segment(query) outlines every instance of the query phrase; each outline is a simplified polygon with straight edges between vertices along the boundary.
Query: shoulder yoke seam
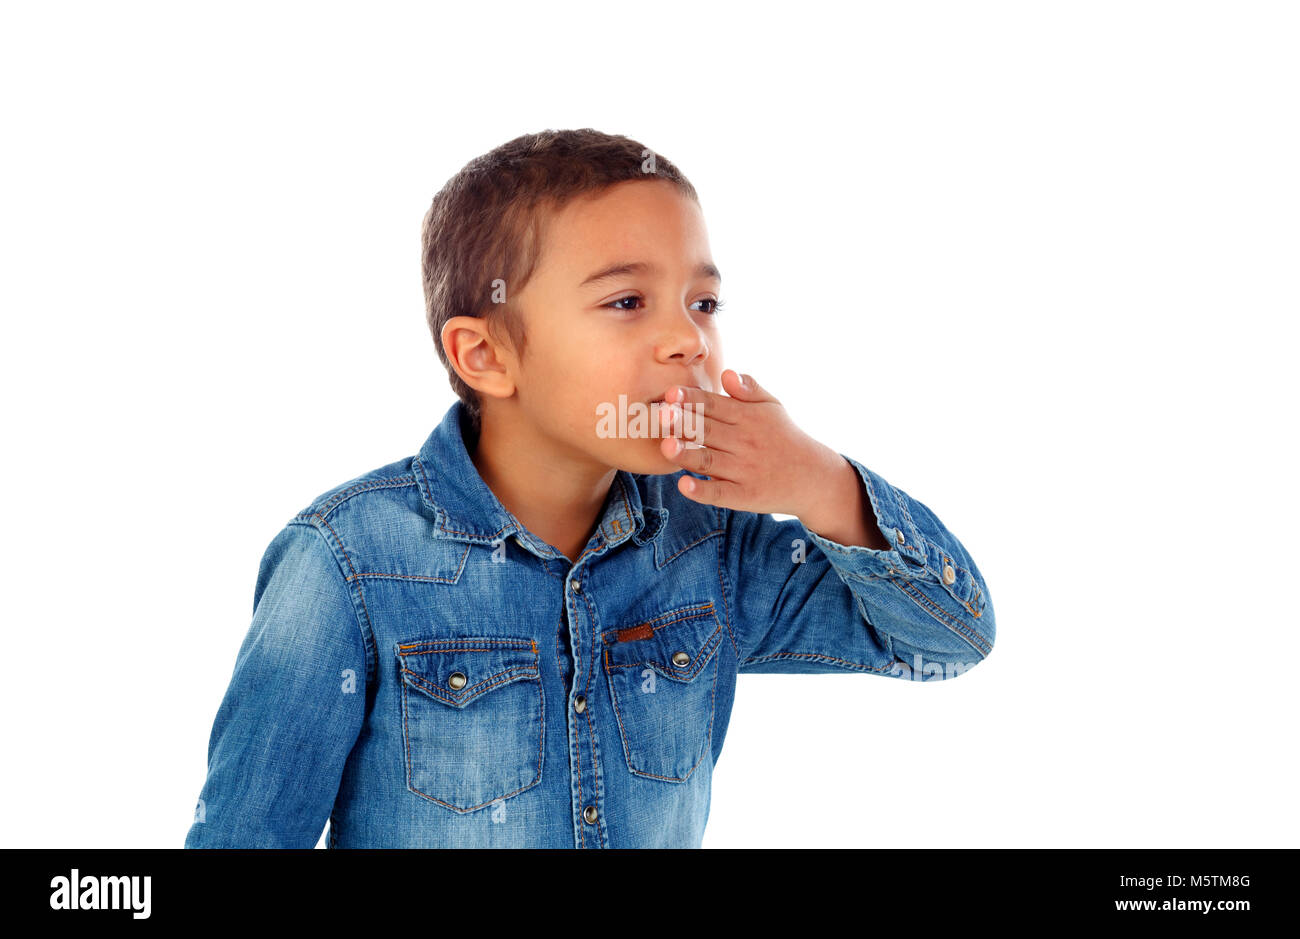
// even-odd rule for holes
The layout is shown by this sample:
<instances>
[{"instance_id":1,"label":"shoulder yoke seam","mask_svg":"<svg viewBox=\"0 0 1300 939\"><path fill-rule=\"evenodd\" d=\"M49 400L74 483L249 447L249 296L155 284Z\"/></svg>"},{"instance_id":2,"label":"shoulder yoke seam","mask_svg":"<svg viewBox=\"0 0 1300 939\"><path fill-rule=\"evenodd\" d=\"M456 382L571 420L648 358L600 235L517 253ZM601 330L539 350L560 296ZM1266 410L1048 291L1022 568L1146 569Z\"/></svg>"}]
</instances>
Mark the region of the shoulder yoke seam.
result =
<instances>
[{"instance_id":1,"label":"shoulder yoke seam","mask_svg":"<svg viewBox=\"0 0 1300 939\"><path fill-rule=\"evenodd\" d=\"M332 511L345 501L364 491L387 488L399 488L418 485L413 473L408 473L401 476L372 480L351 486L333 495L322 505L318 508L309 507L307 511L294 515L295 520L308 519L314 517L327 518Z\"/></svg>"}]
</instances>

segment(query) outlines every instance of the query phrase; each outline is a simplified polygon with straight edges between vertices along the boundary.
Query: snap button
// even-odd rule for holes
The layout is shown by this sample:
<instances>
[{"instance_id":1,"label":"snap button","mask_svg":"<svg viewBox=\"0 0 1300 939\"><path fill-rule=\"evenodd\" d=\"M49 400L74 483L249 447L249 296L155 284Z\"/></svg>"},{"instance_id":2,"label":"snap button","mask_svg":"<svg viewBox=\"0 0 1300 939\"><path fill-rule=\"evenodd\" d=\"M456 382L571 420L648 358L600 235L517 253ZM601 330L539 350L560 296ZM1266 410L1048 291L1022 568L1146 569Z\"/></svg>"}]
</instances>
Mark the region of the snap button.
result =
<instances>
[{"instance_id":1,"label":"snap button","mask_svg":"<svg viewBox=\"0 0 1300 939\"><path fill-rule=\"evenodd\" d=\"M585 696L581 695L577 695L574 701L575 712L581 713L585 711Z\"/></svg>"},{"instance_id":2,"label":"snap button","mask_svg":"<svg viewBox=\"0 0 1300 939\"><path fill-rule=\"evenodd\" d=\"M905 540L904 534L900 529L896 529L896 539L899 544L903 544Z\"/></svg>"},{"instance_id":3,"label":"snap button","mask_svg":"<svg viewBox=\"0 0 1300 939\"><path fill-rule=\"evenodd\" d=\"M454 690L458 690L464 687L467 681L467 677L462 673L458 671L453 673L449 678L448 685Z\"/></svg>"},{"instance_id":4,"label":"snap button","mask_svg":"<svg viewBox=\"0 0 1300 939\"><path fill-rule=\"evenodd\" d=\"M956 578L955 571L951 565L945 565L942 576L944 584L952 584Z\"/></svg>"},{"instance_id":5,"label":"snap button","mask_svg":"<svg viewBox=\"0 0 1300 939\"><path fill-rule=\"evenodd\" d=\"M589 805L583 810L583 815L586 822L594 824L597 819L597 809L593 806Z\"/></svg>"},{"instance_id":6,"label":"snap button","mask_svg":"<svg viewBox=\"0 0 1300 939\"><path fill-rule=\"evenodd\" d=\"M571 588L572 592L577 593L581 591L580 583L577 579L571 582Z\"/></svg>"},{"instance_id":7,"label":"snap button","mask_svg":"<svg viewBox=\"0 0 1300 939\"><path fill-rule=\"evenodd\" d=\"M672 661L675 666L679 667L685 667L689 664L690 658L684 651L677 651L672 656Z\"/></svg>"}]
</instances>

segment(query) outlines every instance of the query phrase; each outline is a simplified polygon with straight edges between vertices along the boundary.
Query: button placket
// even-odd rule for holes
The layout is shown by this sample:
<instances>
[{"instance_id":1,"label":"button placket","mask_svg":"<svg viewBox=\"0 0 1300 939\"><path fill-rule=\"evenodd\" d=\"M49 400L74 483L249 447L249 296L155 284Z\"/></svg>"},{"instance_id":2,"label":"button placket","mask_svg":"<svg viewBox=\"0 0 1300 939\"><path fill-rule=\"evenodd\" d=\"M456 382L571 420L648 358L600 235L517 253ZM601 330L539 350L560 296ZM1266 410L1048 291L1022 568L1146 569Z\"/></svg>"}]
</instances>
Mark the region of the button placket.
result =
<instances>
[{"instance_id":1,"label":"button placket","mask_svg":"<svg viewBox=\"0 0 1300 939\"><path fill-rule=\"evenodd\" d=\"M595 825L598 818L598 813L595 805L587 805L582 813L585 824ZM573 698L573 706L576 713L581 714L585 712L586 706L586 696L579 694ZM577 578L570 581L570 594L577 595L581 593L581 580ZM578 772L582 774L583 770L579 768Z\"/></svg>"}]
</instances>

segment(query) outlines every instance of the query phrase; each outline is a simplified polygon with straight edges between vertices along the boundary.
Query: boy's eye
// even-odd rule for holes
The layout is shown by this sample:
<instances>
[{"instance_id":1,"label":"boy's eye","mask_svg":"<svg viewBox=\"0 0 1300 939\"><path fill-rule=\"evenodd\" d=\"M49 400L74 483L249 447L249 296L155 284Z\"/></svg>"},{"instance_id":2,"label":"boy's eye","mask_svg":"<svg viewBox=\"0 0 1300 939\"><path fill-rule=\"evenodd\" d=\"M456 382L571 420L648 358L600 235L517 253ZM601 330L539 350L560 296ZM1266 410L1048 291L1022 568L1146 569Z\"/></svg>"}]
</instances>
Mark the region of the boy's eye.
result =
<instances>
[{"instance_id":1,"label":"boy's eye","mask_svg":"<svg viewBox=\"0 0 1300 939\"><path fill-rule=\"evenodd\" d=\"M605 306L627 311L636 309L635 303L640 303L641 297L634 295L630 295L625 297L617 299L606 304ZM695 303L706 303L711 305L707 310L701 311L711 314L715 314L720 310L723 305L722 301L712 298L703 298ZM634 306L617 306L629 301L634 301Z\"/></svg>"}]
</instances>

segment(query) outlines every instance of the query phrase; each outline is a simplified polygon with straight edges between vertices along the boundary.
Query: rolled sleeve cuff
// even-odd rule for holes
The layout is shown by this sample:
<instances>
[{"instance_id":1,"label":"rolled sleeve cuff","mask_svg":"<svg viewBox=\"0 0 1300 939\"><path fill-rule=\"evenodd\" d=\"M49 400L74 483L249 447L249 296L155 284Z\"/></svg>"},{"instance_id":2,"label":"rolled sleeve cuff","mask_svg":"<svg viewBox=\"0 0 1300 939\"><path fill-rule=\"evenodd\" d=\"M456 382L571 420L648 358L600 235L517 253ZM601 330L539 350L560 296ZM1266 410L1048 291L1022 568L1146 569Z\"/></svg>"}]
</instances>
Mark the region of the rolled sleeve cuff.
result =
<instances>
[{"instance_id":1,"label":"rolled sleeve cuff","mask_svg":"<svg viewBox=\"0 0 1300 939\"><path fill-rule=\"evenodd\" d=\"M881 476L847 455L840 453L856 470L863 482L878 529L892 548L883 550L854 545L848 546L835 542L805 528L811 541L823 550L836 568L842 575L864 579L871 579L898 573L906 562L924 570L926 563L925 539L914 525L899 493Z\"/></svg>"},{"instance_id":2,"label":"rolled sleeve cuff","mask_svg":"<svg viewBox=\"0 0 1300 939\"><path fill-rule=\"evenodd\" d=\"M912 518L921 510L903 491L892 486L883 478L847 455L841 454L858 472L864 483L878 528L892 546L890 550L878 550L860 546L845 546L808 530L809 539L823 550L835 569L850 582L878 581L892 576L915 582L933 582L973 617L981 617L989 603L982 582L976 575L974 566L955 537L926 509L923 518L928 519L929 530L918 527Z\"/></svg>"}]
</instances>

